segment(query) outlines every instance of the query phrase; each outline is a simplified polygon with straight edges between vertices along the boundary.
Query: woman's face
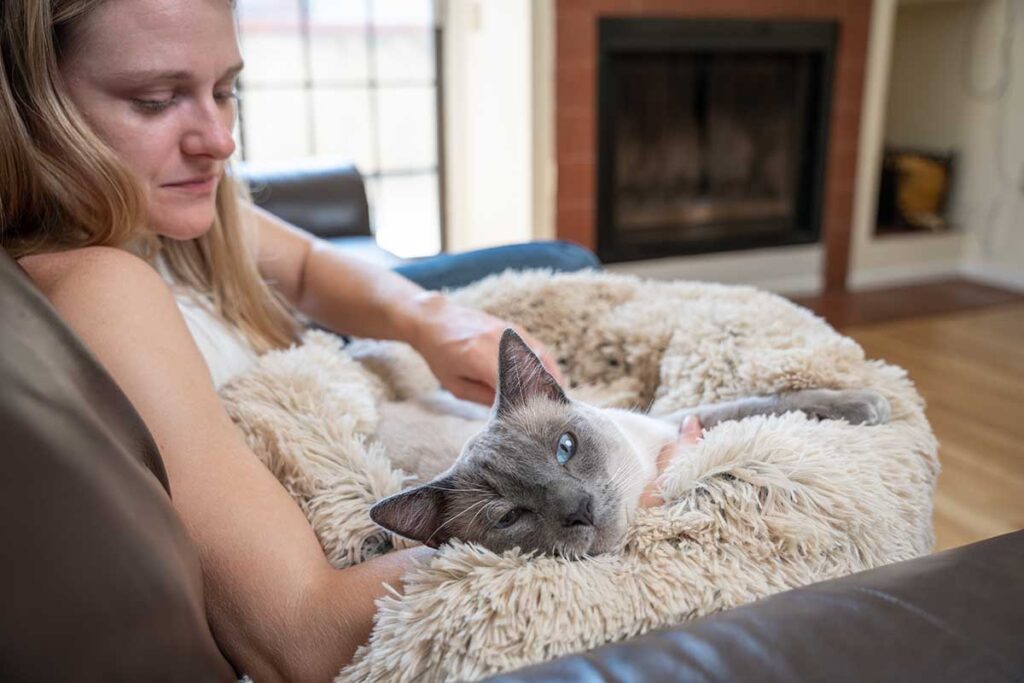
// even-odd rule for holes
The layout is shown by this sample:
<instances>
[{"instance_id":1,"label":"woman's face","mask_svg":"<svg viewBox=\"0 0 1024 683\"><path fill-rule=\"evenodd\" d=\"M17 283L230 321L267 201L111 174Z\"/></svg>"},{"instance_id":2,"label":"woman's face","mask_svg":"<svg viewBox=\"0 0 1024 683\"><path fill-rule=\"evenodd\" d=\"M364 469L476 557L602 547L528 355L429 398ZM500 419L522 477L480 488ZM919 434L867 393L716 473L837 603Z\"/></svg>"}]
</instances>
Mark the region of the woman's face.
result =
<instances>
[{"instance_id":1,"label":"woman's face","mask_svg":"<svg viewBox=\"0 0 1024 683\"><path fill-rule=\"evenodd\" d=\"M177 239L192 239L205 233L213 223L215 192L227 159L236 148L231 134L236 112L234 84L242 65L229 0L106 0L81 22L60 65L73 102L95 132L122 158L146 193L150 225L158 234Z\"/></svg>"}]
</instances>

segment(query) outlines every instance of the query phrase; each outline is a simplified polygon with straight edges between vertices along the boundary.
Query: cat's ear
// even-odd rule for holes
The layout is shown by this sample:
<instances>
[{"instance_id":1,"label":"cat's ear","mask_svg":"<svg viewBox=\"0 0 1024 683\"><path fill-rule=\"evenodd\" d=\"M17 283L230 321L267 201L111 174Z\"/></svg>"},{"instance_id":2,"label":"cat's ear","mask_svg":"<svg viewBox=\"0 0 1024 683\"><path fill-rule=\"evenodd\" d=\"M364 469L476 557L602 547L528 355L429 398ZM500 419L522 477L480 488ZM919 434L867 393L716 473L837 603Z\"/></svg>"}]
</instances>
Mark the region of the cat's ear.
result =
<instances>
[{"instance_id":1,"label":"cat's ear","mask_svg":"<svg viewBox=\"0 0 1024 683\"><path fill-rule=\"evenodd\" d=\"M377 524L392 532L409 539L421 542L430 547L437 547L448 538L441 531L445 502L446 480L436 480L427 484L410 489L381 500L370 509L370 517Z\"/></svg>"},{"instance_id":2,"label":"cat's ear","mask_svg":"<svg viewBox=\"0 0 1024 683\"><path fill-rule=\"evenodd\" d=\"M533 397L542 396L556 402L568 403L566 396L556 380L547 371L538 357L513 329L509 328L503 332L499 348L499 366L498 389L496 393L496 411L499 415L520 406Z\"/></svg>"}]
</instances>

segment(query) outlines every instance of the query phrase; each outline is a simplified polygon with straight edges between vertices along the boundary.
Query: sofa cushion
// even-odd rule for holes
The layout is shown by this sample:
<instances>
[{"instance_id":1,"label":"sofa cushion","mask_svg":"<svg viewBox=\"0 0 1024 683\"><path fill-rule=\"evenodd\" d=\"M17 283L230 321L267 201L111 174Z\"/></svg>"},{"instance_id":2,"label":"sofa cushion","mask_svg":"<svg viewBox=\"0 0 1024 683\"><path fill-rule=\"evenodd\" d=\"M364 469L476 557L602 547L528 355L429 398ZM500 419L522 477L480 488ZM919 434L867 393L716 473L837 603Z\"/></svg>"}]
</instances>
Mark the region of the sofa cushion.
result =
<instances>
[{"instance_id":1,"label":"sofa cushion","mask_svg":"<svg viewBox=\"0 0 1024 683\"><path fill-rule=\"evenodd\" d=\"M1024 530L970 545L782 593L752 604L673 628L658 630L635 639L495 677L493 683L636 681L910 681L948 682L972 681L1020 681L1024 672L1024 652L1020 640L1024 627L1024 583L1019 580L1024 561Z\"/></svg>"},{"instance_id":2,"label":"sofa cushion","mask_svg":"<svg viewBox=\"0 0 1024 683\"><path fill-rule=\"evenodd\" d=\"M0 249L0 387L0 422L3 426L3 475L0 479L0 584L5 592L0 617L0 680L141 680L194 681L234 680L232 669L217 648L205 618L199 558L171 504L167 477L154 441L123 393L63 322L21 269Z\"/></svg>"}]
</instances>

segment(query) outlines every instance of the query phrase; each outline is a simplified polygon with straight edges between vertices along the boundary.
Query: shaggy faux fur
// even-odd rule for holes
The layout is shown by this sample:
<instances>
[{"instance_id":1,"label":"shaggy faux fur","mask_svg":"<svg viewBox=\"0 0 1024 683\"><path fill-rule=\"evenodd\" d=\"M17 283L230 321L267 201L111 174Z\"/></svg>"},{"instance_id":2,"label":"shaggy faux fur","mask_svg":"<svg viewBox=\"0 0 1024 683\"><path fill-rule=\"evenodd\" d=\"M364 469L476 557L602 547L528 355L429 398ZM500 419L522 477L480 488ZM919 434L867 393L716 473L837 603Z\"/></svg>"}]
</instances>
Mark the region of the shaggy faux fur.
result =
<instances>
[{"instance_id":1,"label":"shaggy faux fur","mask_svg":"<svg viewBox=\"0 0 1024 683\"><path fill-rule=\"evenodd\" d=\"M605 405L633 405L657 414L700 403L806 387L868 387L883 393L893 405L892 423L874 427L811 421L799 413L721 424L668 469L663 489L668 505L639 512L624 552L575 562L512 552L500 555L458 543L443 547L432 560L407 573L404 594L383 598L370 642L338 677L338 681L472 679L606 643L752 601L775 592L927 553L932 548L932 494L938 470L936 447L918 395L901 369L863 358L863 350L810 313L774 295L748 288L692 283L662 284L613 275L527 273L498 276L453 294L457 300L522 324L552 348L579 395ZM323 333L310 333L301 347L264 356L253 369L223 389L223 399L253 448L303 507L331 562L340 568L403 543L376 528L366 513L374 501L403 488L404 476L391 469L385 452L371 444L380 400L404 396L436 386L421 360L405 346L361 341L342 351L340 340Z\"/></svg>"}]
</instances>

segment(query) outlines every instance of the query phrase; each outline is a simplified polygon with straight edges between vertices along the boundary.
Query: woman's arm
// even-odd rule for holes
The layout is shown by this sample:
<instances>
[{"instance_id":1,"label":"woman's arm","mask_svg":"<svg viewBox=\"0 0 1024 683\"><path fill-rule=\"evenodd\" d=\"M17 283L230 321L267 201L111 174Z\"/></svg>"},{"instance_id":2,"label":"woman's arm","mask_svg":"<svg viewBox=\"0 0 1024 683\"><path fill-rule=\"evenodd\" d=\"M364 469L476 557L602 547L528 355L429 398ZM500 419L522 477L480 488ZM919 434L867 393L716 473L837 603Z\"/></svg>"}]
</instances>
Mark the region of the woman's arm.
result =
<instances>
[{"instance_id":1,"label":"woman's arm","mask_svg":"<svg viewBox=\"0 0 1024 683\"><path fill-rule=\"evenodd\" d=\"M199 552L203 569L208 616L216 640L236 668L260 681L329 680L370 633L375 599L385 594L382 582L397 583L414 555L430 552L422 549L394 554L340 571L329 566L313 532L297 505L247 446L220 403L203 360L165 283L151 267L128 253L108 248L91 248L43 258L31 257L21 261L61 314L118 383L142 417L160 449L168 474L175 506Z\"/></svg>"},{"instance_id":2,"label":"woman's arm","mask_svg":"<svg viewBox=\"0 0 1024 683\"><path fill-rule=\"evenodd\" d=\"M438 294L426 291L400 275L344 253L312 235L285 222L259 207L243 203L242 212L248 214L256 233L257 261L261 274L269 281L299 310L322 325L343 333L366 338L407 340L414 334L418 316L416 308L428 300L441 298Z\"/></svg>"},{"instance_id":3,"label":"woman's arm","mask_svg":"<svg viewBox=\"0 0 1024 683\"><path fill-rule=\"evenodd\" d=\"M487 404L492 403L497 379L498 344L505 328L514 326L537 353L548 370L561 381L557 365L543 344L518 327L478 311L453 304L441 294L426 291L397 274L343 253L328 243L290 225L259 208L246 206L256 228L260 271L300 310L318 323L336 331L363 337L400 340L410 343L422 354L442 384L459 397Z\"/></svg>"}]
</instances>

